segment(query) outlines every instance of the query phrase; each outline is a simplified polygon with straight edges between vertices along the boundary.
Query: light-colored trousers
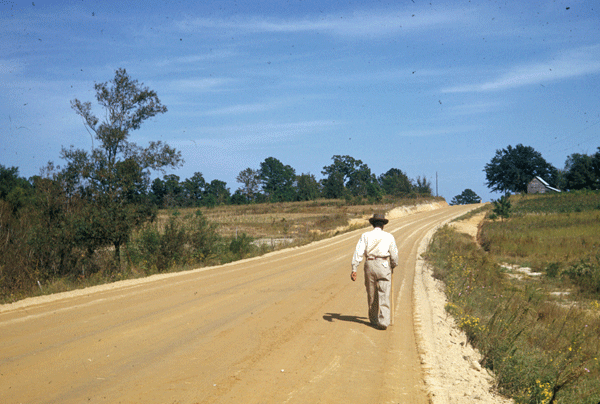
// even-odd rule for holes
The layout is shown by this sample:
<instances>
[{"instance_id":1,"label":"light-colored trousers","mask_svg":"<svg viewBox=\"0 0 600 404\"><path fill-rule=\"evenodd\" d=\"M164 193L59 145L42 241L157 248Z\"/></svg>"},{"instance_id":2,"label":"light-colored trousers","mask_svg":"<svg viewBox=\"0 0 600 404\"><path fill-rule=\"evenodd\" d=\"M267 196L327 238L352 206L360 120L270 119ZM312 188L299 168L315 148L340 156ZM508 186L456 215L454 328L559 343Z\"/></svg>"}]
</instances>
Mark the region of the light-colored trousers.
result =
<instances>
[{"instance_id":1,"label":"light-colored trousers","mask_svg":"<svg viewBox=\"0 0 600 404\"><path fill-rule=\"evenodd\" d=\"M369 320L374 325L382 325L386 327L390 325L390 299L392 271L388 260L384 259L375 259L373 260L367 260L364 265L365 285L367 293L369 313Z\"/></svg>"}]
</instances>

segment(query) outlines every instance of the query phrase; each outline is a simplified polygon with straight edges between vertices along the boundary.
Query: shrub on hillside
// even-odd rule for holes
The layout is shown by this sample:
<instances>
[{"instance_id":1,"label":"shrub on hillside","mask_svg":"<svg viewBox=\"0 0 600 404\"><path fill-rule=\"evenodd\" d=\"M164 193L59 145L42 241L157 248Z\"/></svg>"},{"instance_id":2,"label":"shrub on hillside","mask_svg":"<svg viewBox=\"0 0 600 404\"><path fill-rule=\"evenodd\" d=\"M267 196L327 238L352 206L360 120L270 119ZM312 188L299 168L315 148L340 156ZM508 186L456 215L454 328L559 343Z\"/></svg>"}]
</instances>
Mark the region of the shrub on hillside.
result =
<instances>
[{"instance_id":1,"label":"shrub on hillside","mask_svg":"<svg viewBox=\"0 0 600 404\"><path fill-rule=\"evenodd\" d=\"M582 292L591 294L596 296L600 295L600 255L596 255L595 257L591 257L583 258L569 266L563 273L570 278L574 283L578 285Z\"/></svg>"},{"instance_id":2,"label":"shrub on hillside","mask_svg":"<svg viewBox=\"0 0 600 404\"><path fill-rule=\"evenodd\" d=\"M257 250L257 247L252 243L253 239L245 233L242 234L232 239L229 245L229 249L234 256L234 259L241 259L246 257L252 253L250 252Z\"/></svg>"},{"instance_id":3,"label":"shrub on hillside","mask_svg":"<svg viewBox=\"0 0 600 404\"><path fill-rule=\"evenodd\" d=\"M204 264L208 263L216 254L220 240L215 226L209 223L199 209L190 217L180 218L178 214L173 214L162 228L158 222L146 224L127 247L127 254L131 264L142 269L145 273L164 272L178 266Z\"/></svg>"}]
</instances>

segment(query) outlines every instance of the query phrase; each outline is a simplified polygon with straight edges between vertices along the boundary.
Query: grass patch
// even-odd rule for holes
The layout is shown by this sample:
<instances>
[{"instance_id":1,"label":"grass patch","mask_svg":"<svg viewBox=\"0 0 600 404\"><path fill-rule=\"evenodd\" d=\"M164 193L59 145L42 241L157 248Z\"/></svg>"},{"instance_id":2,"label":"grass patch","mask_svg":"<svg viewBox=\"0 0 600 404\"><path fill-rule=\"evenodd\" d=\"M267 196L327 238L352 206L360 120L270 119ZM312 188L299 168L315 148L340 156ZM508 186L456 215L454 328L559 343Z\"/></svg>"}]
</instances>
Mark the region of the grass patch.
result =
<instances>
[{"instance_id":1,"label":"grass patch","mask_svg":"<svg viewBox=\"0 0 600 404\"><path fill-rule=\"evenodd\" d=\"M512 196L510 200L515 202L514 210L514 214L536 214L559 213L570 213L588 211L600 211L600 191L581 190L564 193Z\"/></svg>"},{"instance_id":2,"label":"grass patch","mask_svg":"<svg viewBox=\"0 0 600 404\"><path fill-rule=\"evenodd\" d=\"M509 262L514 263L532 262L536 269L542 269L550 262L561 263L561 266L567 266L597 250L600 246L600 211L583 211L574 213L549 213L542 215L532 214L516 216L504 222L490 222L483 226L480 235L480 241L485 250L496 256L503 257Z\"/></svg>"},{"instance_id":3,"label":"grass patch","mask_svg":"<svg viewBox=\"0 0 600 404\"><path fill-rule=\"evenodd\" d=\"M598 290L590 286L599 278L600 268L597 252L600 242L598 228L597 195L593 193L582 193L574 195L511 199L514 210L511 219L501 222L486 222L480 235L486 249L479 248L470 238L445 226L436 233L426 254L427 259L434 269L434 276L444 281L449 302L446 308L465 332L469 340L483 355L482 364L495 372L500 392L514 398L517 403L573 403L596 404L600 401L600 307ZM544 270L544 277L509 278L500 266L500 262L525 263ZM568 288L576 290L565 299L555 297L551 292Z\"/></svg>"}]
</instances>

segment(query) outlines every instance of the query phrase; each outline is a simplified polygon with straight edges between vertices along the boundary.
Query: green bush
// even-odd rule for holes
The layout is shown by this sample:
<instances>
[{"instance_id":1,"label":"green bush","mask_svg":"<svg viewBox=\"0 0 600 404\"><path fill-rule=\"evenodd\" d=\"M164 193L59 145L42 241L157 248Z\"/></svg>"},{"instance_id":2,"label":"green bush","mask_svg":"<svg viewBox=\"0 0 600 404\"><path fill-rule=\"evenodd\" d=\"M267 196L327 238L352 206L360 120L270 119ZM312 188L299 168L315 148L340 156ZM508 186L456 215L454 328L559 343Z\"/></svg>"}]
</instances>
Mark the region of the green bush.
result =
<instances>
[{"instance_id":1,"label":"green bush","mask_svg":"<svg viewBox=\"0 0 600 404\"><path fill-rule=\"evenodd\" d=\"M127 246L127 254L131 264L140 268L147 274L167 271L175 267L210 263L212 259L216 258L219 247L220 239L216 231L216 227L208 222L199 209L191 216L183 218L176 211L162 228L157 222L145 225Z\"/></svg>"},{"instance_id":2,"label":"green bush","mask_svg":"<svg viewBox=\"0 0 600 404\"><path fill-rule=\"evenodd\" d=\"M561 274L561 272L560 263L556 262L551 262L545 266L544 271L547 277L552 278L558 278Z\"/></svg>"},{"instance_id":3,"label":"green bush","mask_svg":"<svg viewBox=\"0 0 600 404\"><path fill-rule=\"evenodd\" d=\"M600 295L600 255L593 258L589 257L580 259L579 261L569 266L563 273L570 278L584 293L595 295Z\"/></svg>"},{"instance_id":4,"label":"green bush","mask_svg":"<svg viewBox=\"0 0 600 404\"><path fill-rule=\"evenodd\" d=\"M252 253L253 251L258 250L256 246L252 244L253 239L245 233L242 234L232 239L229 245L229 249L233 254L235 259L241 259L246 257Z\"/></svg>"}]
</instances>

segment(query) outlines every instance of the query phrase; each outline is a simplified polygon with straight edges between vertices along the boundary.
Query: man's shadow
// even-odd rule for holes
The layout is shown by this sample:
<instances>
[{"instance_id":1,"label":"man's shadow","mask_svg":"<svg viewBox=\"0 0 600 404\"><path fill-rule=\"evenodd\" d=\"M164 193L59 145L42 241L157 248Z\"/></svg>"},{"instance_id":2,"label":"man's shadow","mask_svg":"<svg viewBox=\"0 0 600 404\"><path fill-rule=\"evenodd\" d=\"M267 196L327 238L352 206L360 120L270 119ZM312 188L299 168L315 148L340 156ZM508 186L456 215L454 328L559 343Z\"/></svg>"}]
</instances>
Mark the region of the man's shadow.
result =
<instances>
[{"instance_id":1,"label":"man's shadow","mask_svg":"<svg viewBox=\"0 0 600 404\"><path fill-rule=\"evenodd\" d=\"M366 317L362 317L346 315L342 315L339 313L326 313L323 317L323 319L329 322L333 322L335 320L350 322L366 325L372 328L377 328L372 324L370 323Z\"/></svg>"}]
</instances>

